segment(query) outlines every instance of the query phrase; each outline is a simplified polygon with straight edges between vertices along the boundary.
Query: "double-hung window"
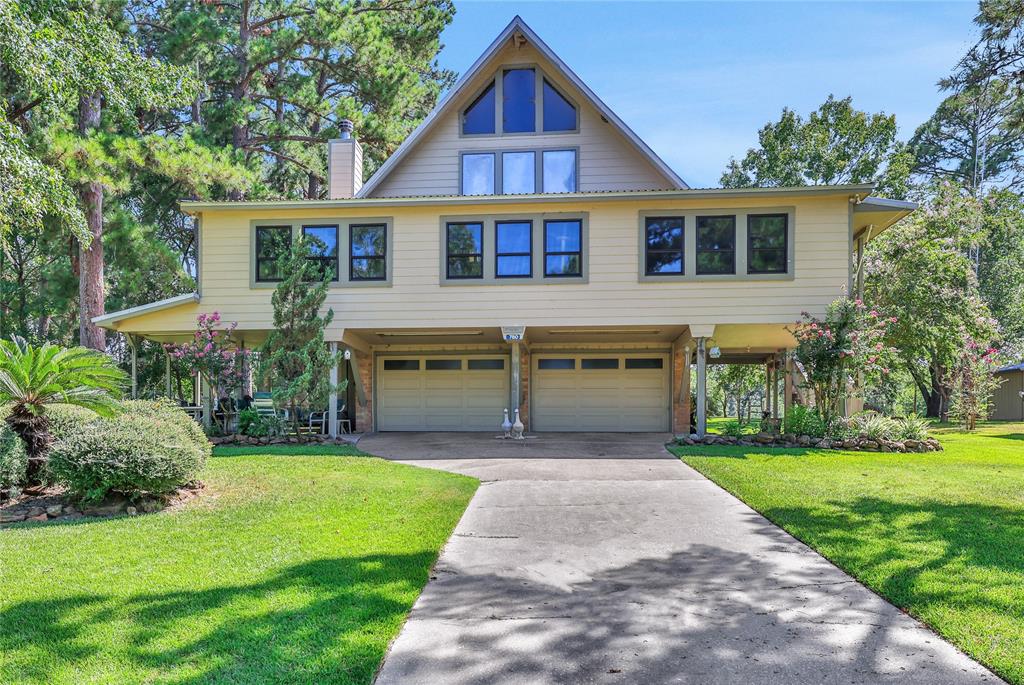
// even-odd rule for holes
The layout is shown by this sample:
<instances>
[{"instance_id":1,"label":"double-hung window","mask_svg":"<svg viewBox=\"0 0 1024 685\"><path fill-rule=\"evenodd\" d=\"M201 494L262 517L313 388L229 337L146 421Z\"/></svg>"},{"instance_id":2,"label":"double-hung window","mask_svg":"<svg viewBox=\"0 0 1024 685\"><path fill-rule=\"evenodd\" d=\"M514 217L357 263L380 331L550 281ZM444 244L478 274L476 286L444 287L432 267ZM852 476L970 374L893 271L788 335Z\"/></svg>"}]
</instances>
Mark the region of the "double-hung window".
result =
<instances>
[{"instance_id":1,"label":"double-hung window","mask_svg":"<svg viewBox=\"0 0 1024 685\"><path fill-rule=\"evenodd\" d=\"M483 224L479 222L451 222L446 225L446 274L448 279L483 279Z\"/></svg>"},{"instance_id":2,"label":"double-hung window","mask_svg":"<svg viewBox=\"0 0 1024 685\"><path fill-rule=\"evenodd\" d=\"M387 247L387 224L352 224L349 228L349 277L351 281L381 281L387 279L386 251Z\"/></svg>"},{"instance_id":3,"label":"double-hung window","mask_svg":"<svg viewBox=\"0 0 1024 685\"><path fill-rule=\"evenodd\" d=\"M645 221L645 274L650 275L678 275L684 273L684 217L647 217Z\"/></svg>"},{"instance_id":4,"label":"double-hung window","mask_svg":"<svg viewBox=\"0 0 1024 685\"><path fill-rule=\"evenodd\" d=\"M578 220L545 220L544 225L544 277L577 277L582 275L582 222Z\"/></svg>"},{"instance_id":5,"label":"double-hung window","mask_svg":"<svg viewBox=\"0 0 1024 685\"><path fill-rule=\"evenodd\" d=\"M703 275L735 274L736 221L736 217L731 215L721 216L697 216L696 221L696 274Z\"/></svg>"},{"instance_id":6,"label":"double-hung window","mask_svg":"<svg viewBox=\"0 0 1024 685\"><path fill-rule=\"evenodd\" d=\"M339 258L338 245L339 229L337 225L307 225L302 227L302 233L309 250L308 260L316 264L321 279L329 275L331 282L339 281Z\"/></svg>"},{"instance_id":7,"label":"double-hung window","mask_svg":"<svg viewBox=\"0 0 1024 685\"><path fill-rule=\"evenodd\" d=\"M576 168L577 162L576 149L566 150L544 150L542 154L542 180L544 193L571 193L577 191L577 179Z\"/></svg>"},{"instance_id":8,"label":"double-hung window","mask_svg":"<svg viewBox=\"0 0 1024 685\"><path fill-rule=\"evenodd\" d=\"M748 240L748 274L778 274L787 272L788 256L788 214L750 214L747 218Z\"/></svg>"},{"instance_id":9,"label":"double-hung window","mask_svg":"<svg viewBox=\"0 0 1024 685\"><path fill-rule=\"evenodd\" d=\"M533 222L528 221L496 221L495 226L495 278L528 278L532 276L532 238Z\"/></svg>"},{"instance_id":10,"label":"double-hung window","mask_svg":"<svg viewBox=\"0 0 1024 685\"><path fill-rule=\"evenodd\" d=\"M281 281L285 278L284 266L291 248L292 226L258 226L255 230L256 239L255 264L255 281L260 282L274 282Z\"/></svg>"}]
</instances>

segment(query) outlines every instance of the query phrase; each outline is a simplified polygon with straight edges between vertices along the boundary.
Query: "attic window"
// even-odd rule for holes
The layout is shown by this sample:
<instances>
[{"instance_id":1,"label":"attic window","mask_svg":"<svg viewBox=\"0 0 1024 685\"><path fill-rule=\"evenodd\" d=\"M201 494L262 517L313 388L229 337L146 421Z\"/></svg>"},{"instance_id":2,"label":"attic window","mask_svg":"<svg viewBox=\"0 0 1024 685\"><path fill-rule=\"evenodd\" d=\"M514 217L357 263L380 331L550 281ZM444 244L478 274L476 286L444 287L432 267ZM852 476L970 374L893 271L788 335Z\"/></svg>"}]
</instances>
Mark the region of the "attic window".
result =
<instances>
[{"instance_id":1,"label":"attic window","mask_svg":"<svg viewBox=\"0 0 1024 685\"><path fill-rule=\"evenodd\" d=\"M576 108L551 85L548 80L544 78L543 85L543 127L545 132L553 132L572 131L576 129Z\"/></svg>"},{"instance_id":2,"label":"attic window","mask_svg":"<svg viewBox=\"0 0 1024 685\"><path fill-rule=\"evenodd\" d=\"M578 130L578 109L538 68L531 66L518 66L499 70L470 104L461 114L462 135L529 134L538 132L555 133L574 132ZM497 109L500 102L500 119Z\"/></svg>"},{"instance_id":3,"label":"attic window","mask_svg":"<svg viewBox=\"0 0 1024 685\"><path fill-rule=\"evenodd\" d=\"M492 82L471 105L465 110L463 118L463 134L495 134L495 86Z\"/></svg>"}]
</instances>

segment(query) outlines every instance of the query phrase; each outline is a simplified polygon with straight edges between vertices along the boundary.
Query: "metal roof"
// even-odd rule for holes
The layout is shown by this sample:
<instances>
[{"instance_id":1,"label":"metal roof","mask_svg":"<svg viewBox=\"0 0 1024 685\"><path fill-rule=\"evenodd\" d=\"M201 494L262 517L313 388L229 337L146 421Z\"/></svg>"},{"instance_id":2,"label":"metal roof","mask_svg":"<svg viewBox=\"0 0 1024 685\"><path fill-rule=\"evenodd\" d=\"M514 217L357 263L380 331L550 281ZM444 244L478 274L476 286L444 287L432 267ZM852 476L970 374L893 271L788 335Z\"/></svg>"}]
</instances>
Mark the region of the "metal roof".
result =
<instances>
[{"instance_id":1,"label":"metal roof","mask_svg":"<svg viewBox=\"0 0 1024 685\"><path fill-rule=\"evenodd\" d=\"M331 200L200 201L184 200L179 203L183 211L190 212L213 210L252 209L320 209L386 206L506 204L593 202L638 199L657 200L671 200L787 196L807 196L837 194L859 195L869 193L874 187L874 183L827 186L822 185L814 186L735 188L711 188L655 190L620 190L549 194L468 196L458 195L428 195L376 198L355 198Z\"/></svg>"},{"instance_id":2,"label":"metal roof","mask_svg":"<svg viewBox=\"0 0 1024 685\"><path fill-rule=\"evenodd\" d=\"M994 373L1006 373L1018 371L1024 371L1024 362L1018 364L1006 366L995 370Z\"/></svg>"},{"instance_id":3,"label":"metal roof","mask_svg":"<svg viewBox=\"0 0 1024 685\"><path fill-rule=\"evenodd\" d=\"M657 168L680 190L690 187L583 82L525 22L521 17L517 15L438 103L431 112L361 188L356 197L366 197L377 187L446 111L452 107L464 94L466 88L513 35L518 32L558 69L563 77L575 86L606 120L614 126Z\"/></svg>"}]
</instances>

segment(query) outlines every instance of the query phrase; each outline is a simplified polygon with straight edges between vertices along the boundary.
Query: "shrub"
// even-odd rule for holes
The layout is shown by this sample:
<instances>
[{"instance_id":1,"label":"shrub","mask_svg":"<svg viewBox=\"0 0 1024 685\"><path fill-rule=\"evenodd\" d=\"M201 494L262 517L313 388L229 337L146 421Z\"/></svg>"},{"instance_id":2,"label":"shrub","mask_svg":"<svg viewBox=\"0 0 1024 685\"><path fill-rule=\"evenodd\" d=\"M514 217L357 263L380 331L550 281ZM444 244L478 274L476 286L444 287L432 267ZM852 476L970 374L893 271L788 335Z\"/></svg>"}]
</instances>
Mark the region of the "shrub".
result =
<instances>
[{"instance_id":1,"label":"shrub","mask_svg":"<svg viewBox=\"0 0 1024 685\"><path fill-rule=\"evenodd\" d=\"M25 479L27 464L27 455L22 440L8 427L0 422L0 488L7 488L22 483Z\"/></svg>"},{"instance_id":2,"label":"shrub","mask_svg":"<svg viewBox=\"0 0 1024 685\"><path fill-rule=\"evenodd\" d=\"M194 479L209 456L211 448L202 430L191 418L167 401L134 401L124 403L124 411L109 419L101 419L82 425L79 430L54 443L50 457L50 468L55 478L68 487L72 495L85 501L98 501L115 492L133 499L144 494L170 492Z\"/></svg>"},{"instance_id":3,"label":"shrub","mask_svg":"<svg viewBox=\"0 0 1024 685\"><path fill-rule=\"evenodd\" d=\"M898 427L896 422L892 419L876 412L864 412L853 417L852 426L857 432L860 435L876 441L884 439L887 440L895 439Z\"/></svg>"},{"instance_id":4,"label":"shrub","mask_svg":"<svg viewBox=\"0 0 1024 685\"><path fill-rule=\"evenodd\" d=\"M784 417L783 426L783 433L797 435L805 435L818 438L824 437L826 433L825 424L819 413L815 410L802 405L793 405Z\"/></svg>"},{"instance_id":5,"label":"shrub","mask_svg":"<svg viewBox=\"0 0 1024 685\"><path fill-rule=\"evenodd\" d=\"M264 437L281 435L287 433L290 427L288 422L273 416L260 415L258 410L249 408L239 412L238 421L238 433L252 437Z\"/></svg>"},{"instance_id":6,"label":"shrub","mask_svg":"<svg viewBox=\"0 0 1024 685\"><path fill-rule=\"evenodd\" d=\"M722 424L721 429L721 433L724 435L737 438L743 436L746 432L743 424L736 420L731 420Z\"/></svg>"},{"instance_id":7,"label":"shrub","mask_svg":"<svg viewBox=\"0 0 1024 685\"><path fill-rule=\"evenodd\" d=\"M928 437L930 425L927 419L916 415L912 415L896 420L897 427L896 432L897 439L902 440L913 440L922 441Z\"/></svg>"}]
</instances>

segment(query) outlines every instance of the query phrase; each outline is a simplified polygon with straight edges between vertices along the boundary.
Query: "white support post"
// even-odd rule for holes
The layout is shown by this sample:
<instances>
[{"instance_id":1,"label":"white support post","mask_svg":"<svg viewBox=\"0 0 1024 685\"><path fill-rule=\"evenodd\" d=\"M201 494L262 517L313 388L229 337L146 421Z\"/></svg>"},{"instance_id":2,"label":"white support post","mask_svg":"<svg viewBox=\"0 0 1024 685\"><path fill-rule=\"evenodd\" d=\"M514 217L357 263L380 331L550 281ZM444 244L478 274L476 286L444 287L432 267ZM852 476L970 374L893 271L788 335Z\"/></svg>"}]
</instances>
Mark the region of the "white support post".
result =
<instances>
[{"instance_id":1,"label":"white support post","mask_svg":"<svg viewBox=\"0 0 1024 685\"><path fill-rule=\"evenodd\" d=\"M172 398L171 366L171 357L169 351L165 350L165 394L167 398Z\"/></svg>"},{"instance_id":2,"label":"white support post","mask_svg":"<svg viewBox=\"0 0 1024 685\"><path fill-rule=\"evenodd\" d=\"M131 384L131 399L138 399L137 359L137 346L133 334L126 334L126 340L130 350Z\"/></svg>"},{"instance_id":3,"label":"white support post","mask_svg":"<svg viewBox=\"0 0 1024 685\"><path fill-rule=\"evenodd\" d=\"M794 390L794 367L791 353L787 351L784 355L785 374L784 379L784 397L783 401L784 411L784 417L789 415L792 405Z\"/></svg>"},{"instance_id":4,"label":"white support post","mask_svg":"<svg viewBox=\"0 0 1024 685\"><path fill-rule=\"evenodd\" d=\"M199 373L198 378L202 403L202 407L203 423L204 427L209 428L212 426L212 407L213 405L211 396L212 392L212 388L206 380L205 376Z\"/></svg>"},{"instance_id":5,"label":"white support post","mask_svg":"<svg viewBox=\"0 0 1024 685\"><path fill-rule=\"evenodd\" d=\"M511 394L510 399L512 404L509 409L510 416L514 417L516 409L520 408L521 398L521 343L518 341L513 341L511 347Z\"/></svg>"},{"instance_id":6,"label":"white support post","mask_svg":"<svg viewBox=\"0 0 1024 685\"><path fill-rule=\"evenodd\" d=\"M338 435L338 392L337 388L338 384L338 342L331 341L329 345L332 362L329 377L330 386L328 410L328 432L331 439L337 439Z\"/></svg>"},{"instance_id":7,"label":"white support post","mask_svg":"<svg viewBox=\"0 0 1024 685\"><path fill-rule=\"evenodd\" d=\"M773 400L772 396L773 380L773 363L770 358L766 363L765 369L766 373L765 398L765 410L769 418L773 417Z\"/></svg>"},{"instance_id":8,"label":"white support post","mask_svg":"<svg viewBox=\"0 0 1024 685\"><path fill-rule=\"evenodd\" d=\"M706 338L701 337L697 339L697 396L696 419L697 422L696 431L698 437L703 438L706 434L707 425L706 418Z\"/></svg>"}]
</instances>

